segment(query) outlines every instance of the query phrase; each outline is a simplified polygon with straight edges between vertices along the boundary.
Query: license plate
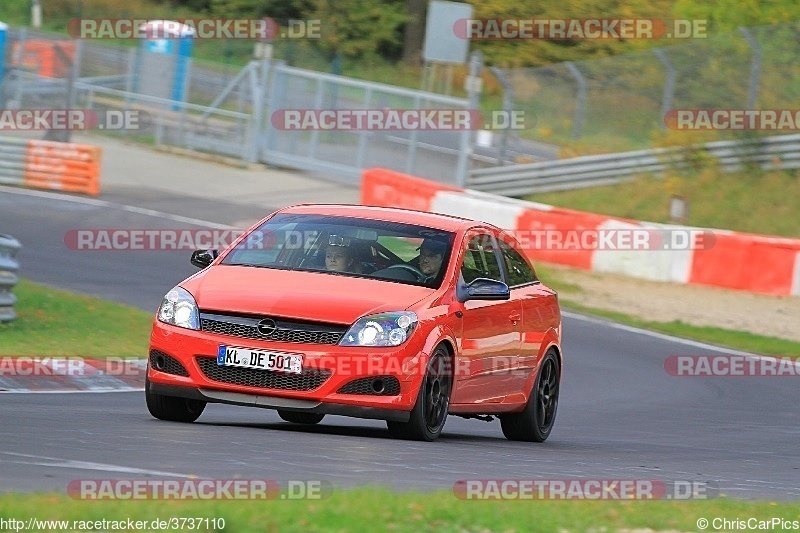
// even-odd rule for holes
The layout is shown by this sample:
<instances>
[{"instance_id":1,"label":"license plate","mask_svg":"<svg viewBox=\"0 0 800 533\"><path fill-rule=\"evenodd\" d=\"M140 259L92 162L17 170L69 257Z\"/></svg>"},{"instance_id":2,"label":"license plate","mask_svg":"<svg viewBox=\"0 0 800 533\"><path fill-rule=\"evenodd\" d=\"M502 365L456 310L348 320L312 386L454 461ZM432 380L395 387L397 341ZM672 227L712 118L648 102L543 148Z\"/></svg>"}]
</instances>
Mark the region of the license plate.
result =
<instances>
[{"instance_id":1,"label":"license plate","mask_svg":"<svg viewBox=\"0 0 800 533\"><path fill-rule=\"evenodd\" d=\"M303 356L298 354L268 351L243 347L219 345L217 360L218 366L228 366L278 371L289 373L301 373Z\"/></svg>"}]
</instances>

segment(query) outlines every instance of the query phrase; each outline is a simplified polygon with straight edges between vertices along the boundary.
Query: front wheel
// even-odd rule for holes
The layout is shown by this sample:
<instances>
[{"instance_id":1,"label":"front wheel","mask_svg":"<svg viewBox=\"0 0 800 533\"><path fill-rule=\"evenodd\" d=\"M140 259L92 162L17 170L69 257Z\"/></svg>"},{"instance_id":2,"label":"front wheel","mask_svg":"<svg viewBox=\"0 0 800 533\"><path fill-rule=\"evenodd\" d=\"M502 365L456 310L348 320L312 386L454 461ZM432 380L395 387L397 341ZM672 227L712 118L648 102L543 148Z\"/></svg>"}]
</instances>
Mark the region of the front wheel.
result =
<instances>
[{"instance_id":1,"label":"front wheel","mask_svg":"<svg viewBox=\"0 0 800 533\"><path fill-rule=\"evenodd\" d=\"M300 412L278 410L278 414L280 418L288 422L300 424L312 425L321 422L325 415L323 414Z\"/></svg>"},{"instance_id":2,"label":"front wheel","mask_svg":"<svg viewBox=\"0 0 800 533\"><path fill-rule=\"evenodd\" d=\"M149 379L146 378L145 385L145 396L146 404L151 415L156 418L162 420L180 422L194 422L202 413L206 406L206 402L199 400L195 400L177 397L167 396L151 392Z\"/></svg>"},{"instance_id":3,"label":"front wheel","mask_svg":"<svg viewBox=\"0 0 800 533\"><path fill-rule=\"evenodd\" d=\"M393 437L413 440L432 441L439 437L445 422L449 410L450 396L453 384L451 357L447 350L441 344L434 351L428 363L426 373L420 388L416 402L408 422L401 422L387 421L387 426Z\"/></svg>"},{"instance_id":4,"label":"front wheel","mask_svg":"<svg viewBox=\"0 0 800 533\"><path fill-rule=\"evenodd\" d=\"M535 442L543 442L548 438L553 426L556 415L559 394L560 374L560 366L555 351L551 349L545 355L543 359L526 406L522 412L506 415L500 417L502 432L508 440Z\"/></svg>"}]
</instances>

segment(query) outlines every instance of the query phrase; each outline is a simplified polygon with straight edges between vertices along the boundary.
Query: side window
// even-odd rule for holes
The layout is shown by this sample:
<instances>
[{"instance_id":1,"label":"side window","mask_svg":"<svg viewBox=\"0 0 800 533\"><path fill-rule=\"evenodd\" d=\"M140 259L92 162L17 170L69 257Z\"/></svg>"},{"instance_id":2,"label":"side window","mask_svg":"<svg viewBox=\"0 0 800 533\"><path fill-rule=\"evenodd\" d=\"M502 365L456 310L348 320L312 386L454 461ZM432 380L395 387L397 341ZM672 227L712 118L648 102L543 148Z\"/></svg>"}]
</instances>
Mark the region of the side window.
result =
<instances>
[{"instance_id":1,"label":"side window","mask_svg":"<svg viewBox=\"0 0 800 533\"><path fill-rule=\"evenodd\" d=\"M502 279L500 266L497 260L497 256L494 252L494 245L491 236L486 234L481 234L473 237L469 242L465 253L464 260L461 271L466 283L470 282L477 278L487 278L501 281Z\"/></svg>"},{"instance_id":2,"label":"side window","mask_svg":"<svg viewBox=\"0 0 800 533\"><path fill-rule=\"evenodd\" d=\"M501 240L500 245L504 260L508 277L507 284L511 287L537 281L535 273L524 257L514 248L509 244Z\"/></svg>"}]
</instances>

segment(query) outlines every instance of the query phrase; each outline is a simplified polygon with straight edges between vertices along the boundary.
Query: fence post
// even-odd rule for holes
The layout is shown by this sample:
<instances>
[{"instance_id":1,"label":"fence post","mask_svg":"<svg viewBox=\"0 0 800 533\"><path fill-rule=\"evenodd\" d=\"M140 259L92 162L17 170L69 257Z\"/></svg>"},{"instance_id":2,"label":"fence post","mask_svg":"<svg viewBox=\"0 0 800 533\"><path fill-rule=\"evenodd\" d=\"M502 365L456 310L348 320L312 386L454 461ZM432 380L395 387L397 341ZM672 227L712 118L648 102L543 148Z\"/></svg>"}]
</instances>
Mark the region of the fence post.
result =
<instances>
[{"instance_id":1,"label":"fence post","mask_svg":"<svg viewBox=\"0 0 800 533\"><path fill-rule=\"evenodd\" d=\"M503 88L503 96L502 109L510 118L513 105L513 86L508 80L503 71L497 67L493 66L488 68L497 79ZM501 166L506 164L505 157L508 142L508 138L511 133L511 128L504 128L501 134L501 140L497 157L497 165Z\"/></svg>"},{"instance_id":2,"label":"fence post","mask_svg":"<svg viewBox=\"0 0 800 533\"><path fill-rule=\"evenodd\" d=\"M664 66L666 71L666 76L662 98L661 115L660 125L661 129L666 129L666 124L664 119L667 113L673 106L676 75L676 70L671 63L665 53L662 49L655 49L654 52Z\"/></svg>"},{"instance_id":3,"label":"fence post","mask_svg":"<svg viewBox=\"0 0 800 533\"><path fill-rule=\"evenodd\" d=\"M575 65L571 62L566 62L565 65L578 83L577 103L574 118L572 138L577 139L581 137L583 131L585 116L585 111L587 92L587 82Z\"/></svg>"},{"instance_id":4,"label":"fence post","mask_svg":"<svg viewBox=\"0 0 800 533\"><path fill-rule=\"evenodd\" d=\"M17 298L11 291L18 281L17 273L19 265L15 258L16 254L21 247L19 241L9 235L0 234L0 322L4 322L14 320L17 316L13 308L14 304L17 302Z\"/></svg>"},{"instance_id":5,"label":"fence post","mask_svg":"<svg viewBox=\"0 0 800 533\"><path fill-rule=\"evenodd\" d=\"M760 74L762 59L762 49L759 42L753 36L747 28L740 27L739 30L752 49L753 53L751 64L749 79L748 92L747 109L755 109L756 102L758 94L758 89L760 78Z\"/></svg>"},{"instance_id":6,"label":"fence post","mask_svg":"<svg viewBox=\"0 0 800 533\"><path fill-rule=\"evenodd\" d=\"M483 55L478 51L473 51L470 57L469 70L469 75L467 81L468 109L475 110L479 109L479 105L481 90L481 73L483 65ZM473 132L467 129L461 132L456 173L456 184L460 187L465 187L468 170L468 165L472 150L471 141L471 137Z\"/></svg>"}]
</instances>

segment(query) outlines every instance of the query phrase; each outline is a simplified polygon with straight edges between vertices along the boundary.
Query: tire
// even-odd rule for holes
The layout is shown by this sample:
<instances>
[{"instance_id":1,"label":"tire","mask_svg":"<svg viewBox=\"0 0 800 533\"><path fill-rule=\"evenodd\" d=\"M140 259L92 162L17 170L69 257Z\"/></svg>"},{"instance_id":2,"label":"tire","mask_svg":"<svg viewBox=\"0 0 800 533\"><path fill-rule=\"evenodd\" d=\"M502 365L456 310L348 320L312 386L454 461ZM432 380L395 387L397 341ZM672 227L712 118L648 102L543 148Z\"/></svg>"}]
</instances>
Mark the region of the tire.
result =
<instances>
[{"instance_id":1,"label":"tire","mask_svg":"<svg viewBox=\"0 0 800 533\"><path fill-rule=\"evenodd\" d=\"M507 439L516 441L543 442L548 438L552 429L556 416L560 384L560 366L555 351L551 349L544 356L532 390L523 412L506 415L500 417L502 432Z\"/></svg>"},{"instance_id":2,"label":"tire","mask_svg":"<svg viewBox=\"0 0 800 533\"><path fill-rule=\"evenodd\" d=\"M300 412L278 410L279 417L285 421L298 424L312 425L321 422L325 415L323 414Z\"/></svg>"},{"instance_id":3,"label":"tire","mask_svg":"<svg viewBox=\"0 0 800 533\"><path fill-rule=\"evenodd\" d=\"M388 428L392 437L413 440L432 441L439 437L447 417L453 383L451 357L448 351L440 344L434 351L428 363L426 372L408 422L401 422L387 421Z\"/></svg>"},{"instance_id":4,"label":"tire","mask_svg":"<svg viewBox=\"0 0 800 533\"><path fill-rule=\"evenodd\" d=\"M204 401L162 395L154 393L150 391L150 382L146 378L145 385L145 398L148 409L151 415L156 418L161 420L190 423L195 421L202 413L206 405Z\"/></svg>"}]
</instances>

